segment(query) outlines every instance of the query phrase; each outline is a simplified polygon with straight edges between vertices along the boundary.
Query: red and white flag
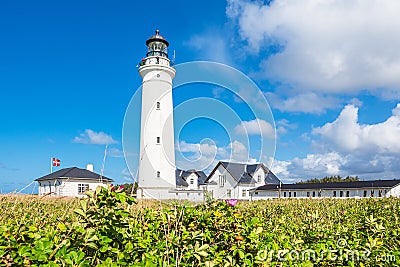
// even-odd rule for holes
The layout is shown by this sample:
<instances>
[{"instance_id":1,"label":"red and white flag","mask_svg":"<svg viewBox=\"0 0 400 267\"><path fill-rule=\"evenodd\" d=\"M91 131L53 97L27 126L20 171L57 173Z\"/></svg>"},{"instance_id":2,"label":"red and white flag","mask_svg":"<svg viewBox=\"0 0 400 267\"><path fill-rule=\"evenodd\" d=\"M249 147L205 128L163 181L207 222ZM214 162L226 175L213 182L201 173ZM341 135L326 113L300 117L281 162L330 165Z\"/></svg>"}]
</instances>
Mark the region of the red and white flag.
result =
<instances>
[{"instance_id":1,"label":"red and white flag","mask_svg":"<svg viewBox=\"0 0 400 267\"><path fill-rule=\"evenodd\" d=\"M60 159L54 158L52 158L52 166L60 166Z\"/></svg>"}]
</instances>

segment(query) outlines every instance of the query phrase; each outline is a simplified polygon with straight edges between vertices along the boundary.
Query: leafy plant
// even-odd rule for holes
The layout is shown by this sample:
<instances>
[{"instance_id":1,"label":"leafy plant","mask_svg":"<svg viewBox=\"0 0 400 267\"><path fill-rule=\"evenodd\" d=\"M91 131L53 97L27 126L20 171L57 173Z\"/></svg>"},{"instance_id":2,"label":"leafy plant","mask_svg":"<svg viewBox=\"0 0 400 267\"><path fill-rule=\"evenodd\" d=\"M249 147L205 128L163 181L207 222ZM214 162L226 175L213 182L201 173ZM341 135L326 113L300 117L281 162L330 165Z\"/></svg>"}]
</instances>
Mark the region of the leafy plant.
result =
<instances>
[{"instance_id":1,"label":"leafy plant","mask_svg":"<svg viewBox=\"0 0 400 267\"><path fill-rule=\"evenodd\" d=\"M0 266L394 266L400 264L400 219L400 200L396 198L368 199L299 199L229 203L213 200L204 204L190 205L180 202L138 202L118 186L113 186L86 193L88 197L81 199L42 199L35 197L0 197L0 207L4 214L0 218Z\"/></svg>"}]
</instances>

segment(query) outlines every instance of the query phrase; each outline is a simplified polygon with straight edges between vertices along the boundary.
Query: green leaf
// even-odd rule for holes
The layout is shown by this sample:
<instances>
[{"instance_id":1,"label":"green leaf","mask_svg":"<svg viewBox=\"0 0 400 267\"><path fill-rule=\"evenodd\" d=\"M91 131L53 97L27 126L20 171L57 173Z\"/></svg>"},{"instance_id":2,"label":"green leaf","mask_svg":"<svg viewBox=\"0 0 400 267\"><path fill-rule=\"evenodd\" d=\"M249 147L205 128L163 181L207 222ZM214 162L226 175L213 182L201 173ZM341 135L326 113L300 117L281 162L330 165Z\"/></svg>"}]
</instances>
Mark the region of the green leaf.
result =
<instances>
[{"instance_id":1,"label":"green leaf","mask_svg":"<svg viewBox=\"0 0 400 267\"><path fill-rule=\"evenodd\" d=\"M86 217L86 213L81 209L76 209L73 211L79 215L83 216L81 217Z\"/></svg>"},{"instance_id":2,"label":"green leaf","mask_svg":"<svg viewBox=\"0 0 400 267\"><path fill-rule=\"evenodd\" d=\"M255 234L258 235L263 231L263 228L261 227L257 227L256 231L255 229Z\"/></svg>"},{"instance_id":3,"label":"green leaf","mask_svg":"<svg viewBox=\"0 0 400 267\"><path fill-rule=\"evenodd\" d=\"M238 250L239 257L242 259L244 258L245 254L242 250Z\"/></svg>"},{"instance_id":4,"label":"green leaf","mask_svg":"<svg viewBox=\"0 0 400 267\"><path fill-rule=\"evenodd\" d=\"M203 257L207 257L208 255L209 254L205 251L199 251L196 253Z\"/></svg>"},{"instance_id":5,"label":"green leaf","mask_svg":"<svg viewBox=\"0 0 400 267\"><path fill-rule=\"evenodd\" d=\"M207 244L206 244L202 245L202 246L198 248L198 251L201 251L209 248L209 245Z\"/></svg>"},{"instance_id":6,"label":"green leaf","mask_svg":"<svg viewBox=\"0 0 400 267\"><path fill-rule=\"evenodd\" d=\"M34 226L29 226L29 230L30 232L34 232L38 231L38 228Z\"/></svg>"},{"instance_id":7,"label":"green leaf","mask_svg":"<svg viewBox=\"0 0 400 267\"><path fill-rule=\"evenodd\" d=\"M86 242L86 246L87 246L93 249L97 250L98 248L98 247L95 243L91 242L87 243Z\"/></svg>"},{"instance_id":8,"label":"green leaf","mask_svg":"<svg viewBox=\"0 0 400 267\"><path fill-rule=\"evenodd\" d=\"M60 230L62 231L66 231L67 229L66 225L62 223L58 223L57 225Z\"/></svg>"},{"instance_id":9,"label":"green leaf","mask_svg":"<svg viewBox=\"0 0 400 267\"><path fill-rule=\"evenodd\" d=\"M92 190L88 190L87 192L86 190L86 195L91 198L95 197L94 196L94 192Z\"/></svg>"},{"instance_id":10,"label":"green leaf","mask_svg":"<svg viewBox=\"0 0 400 267\"><path fill-rule=\"evenodd\" d=\"M80 200L80 205L83 211L86 212L87 208L87 200Z\"/></svg>"}]
</instances>

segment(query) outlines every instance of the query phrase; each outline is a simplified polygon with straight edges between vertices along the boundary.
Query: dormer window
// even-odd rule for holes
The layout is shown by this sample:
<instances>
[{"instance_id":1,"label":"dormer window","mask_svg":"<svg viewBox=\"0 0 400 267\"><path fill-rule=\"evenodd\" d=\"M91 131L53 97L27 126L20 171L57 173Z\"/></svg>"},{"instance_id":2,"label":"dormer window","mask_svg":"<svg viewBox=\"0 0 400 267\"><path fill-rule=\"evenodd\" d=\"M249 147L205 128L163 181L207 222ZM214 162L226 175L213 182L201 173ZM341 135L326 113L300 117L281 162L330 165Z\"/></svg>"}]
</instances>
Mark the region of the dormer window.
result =
<instances>
[{"instance_id":1,"label":"dormer window","mask_svg":"<svg viewBox=\"0 0 400 267\"><path fill-rule=\"evenodd\" d=\"M260 183L261 181L261 175L258 175L257 182Z\"/></svg>"}]
</instances>

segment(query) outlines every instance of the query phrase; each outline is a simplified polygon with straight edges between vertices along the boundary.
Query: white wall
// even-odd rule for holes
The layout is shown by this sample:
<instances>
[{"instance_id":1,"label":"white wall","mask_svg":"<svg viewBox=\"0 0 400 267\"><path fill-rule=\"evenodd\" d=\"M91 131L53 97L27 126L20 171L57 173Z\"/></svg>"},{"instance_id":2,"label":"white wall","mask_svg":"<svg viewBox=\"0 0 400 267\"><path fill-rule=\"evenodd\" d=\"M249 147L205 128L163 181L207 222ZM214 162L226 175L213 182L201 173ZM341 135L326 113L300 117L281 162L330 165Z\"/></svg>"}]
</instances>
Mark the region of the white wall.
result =
<instances>
[{"instance_id":1,"label":"white wall","mask_svg":"<svg viewBox=\"0 0 400 267\"><path fill-rule=\"evenodd\" d=\"M204 192L199 190L192 190L194 191L186 190L182 190L182 192L176 192L179 190L176 190L175 197L174 199L185 200L187 200L195 202L203 202L204 200Z\"/></svg>"},{"instance_id":2,"label":"white wall","mask_svg":"<svg viewBox=\"0 0 400 267\"><path fill-rule=\"evenodd\" d=\"M396 186L391 189L387 194L388 197L392 196L395 197L400 197L400 184Z\"/></svg>"},{"instance_id":3,"label":"white wall","mask_svg":"<svg viewBox=\"0 0 400 267\"><path fill-rule=\"evenodd\" d=\"M334 197L334 191L336 191L336 198L347 198L347 190L350 198L364 197L364 191L366 191L366 197L376 197L399 196L400 194L400 185L391 190L387 189L368 188L352 189L347 189L345 188L341 189L337 189L321 190L321 197L329 198ZM318 198L318 194L319 190L281 190L281 198ZM278 190L258 191L258 194L252 191L252 200L279 198L279 190ZM341 190L343 193L342 197L340 195ZM379 190L381 190L381 196L379 194ZM289 197L289 192L291 196ZM309 195L306 193L309 192ZM296 196L293 194L296 193ZM387 192L385 195L385 191Z\"/></svg>"},{"instance_id":4,"label":"white wall","mask_svg":"<svg viewBox=\"0 0 400 267\"><path fill-rule=\"evenodd\" d=\"M85 179L50 179L52 180L40 181L39 190L39 195L41 196L50 193L50 184L51 188L52 196L61 196L80 197L84 197L86 194L78 194L78 184L89 184L89 190L95 190L99 186L107 187L107 183L101 183L97 180Z\"/></svg>"},{"instance_id":5,"label":"white wall","mask_svg":"<svg viewBox=\"0 0 400 267\"><path fill-rule=\"evenodd\" d=\"M196 173L192 173L186 178L186 182L188 183L188 189L197 189L199 188L198 183L198 175ZM193 184L191 184L191 180L193 180Z\"/></svg>"},{"instance_id":6,"label":"white wall","mask_svg":"<svg viewBox=\"0 0 400 267\"><path fill-rule=\"evenodd\" d=\"M148 188L144 189L142 188L138 188L137 194L138 198L145 199L158 199L156 200L164 199L164 200L168 199L187 200L197 202L202 202L204 199L204 192L201 190L191 190L185 189L179 190L177 189L165 190L158 188L152 188L154 189Z\"/></svg>"},{"instance_id":7,"label":"white wall","mask_svg":"<svg viewBox=\"0 0 400 267\"><path fill-rule=\"evenodd\" d=\"M253 176L253 178L256 182L255 187L259 187L260 186L265 185L265 179L266 173L262 167L259 167L256 171ZM259 183L258 181L258 178L260 175L261 179Z\"/></svg>"},{"instance_id":8,"label":"white wall","mask_svg":"<svg viewBox=\"0 0 400 267\"><path fill-rule=\"evenodd\" d=\"M220 164L208 181L210 182L214 182L217 184L215 185L208 185L207 188L208 191L212 192L212 194L213 198L218 199L237 199L241 193L236 180L232 177L228 171L221 165ZM222 186L219 182L219 176L224 174L226 178L226 182ZM230 198L227 194L228 190L231 190L231 195Z\"/></svg>"},{"instance_id":9,"label":"white wall","mask_svg":"<svg viewBox=\"0 0 400 267\"><path fill-rule=\"evenodd\" d=\"M217 185L207 185L207 190L212 191L214 199L233 199L246 200L250 200L251 196L249 190L253 189L260 186L265 185L265 177L266 173L263 168L258 168L253 175L253 179L257 182L254 184L239 184L229 173L221 164L218 167L210 178L209 182L213 181L217 183ZM219 183L219 175L226 175L226 182L223 187ZM228 190L231 190L231 195L230 198L227 194ZM261 177L260 182L258 182L258 178L259 174ZM243 195L243 191L245 191L245 196Z\"/></svg>"},{"instance_id":10,"label":"white wall","mask_svg":"<svg viewBox=\"0 0 400 267\"><path fill-rule=\"evenodd\" d=\"M139 72L143 79L142 86L141 134L140 135L140 154L138 186L144 190L149 189L147 193L150 197L153 188L158 187L162 191L167 191L176 187L175 172L174 130L173 123L172 79L175 77L175 70L167 64L156 64L150 60L147 64L140 67ZM162 192L154 192L158 195L164 196L166 194ZM157 102L160 102L160 109L157 108ZM157 143L157 137L160 137L160 144ZM160 177L157 177L157 172L160 172Z\"/></svg>"}]
</instances>

